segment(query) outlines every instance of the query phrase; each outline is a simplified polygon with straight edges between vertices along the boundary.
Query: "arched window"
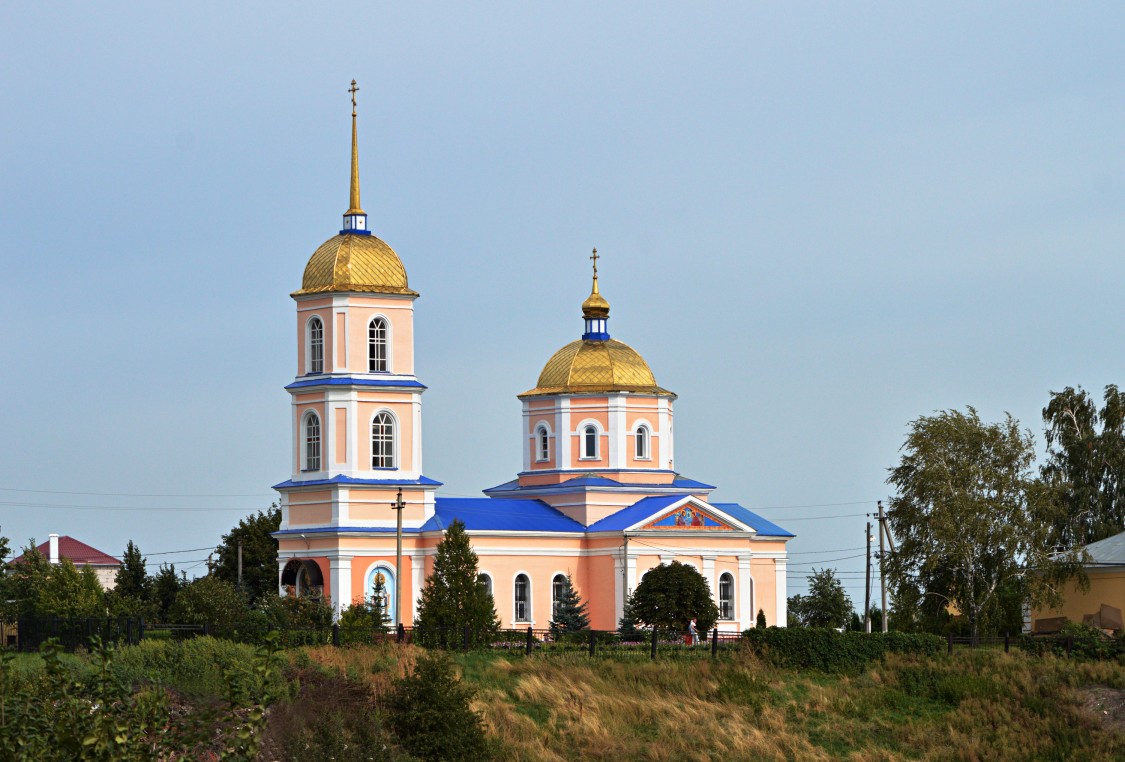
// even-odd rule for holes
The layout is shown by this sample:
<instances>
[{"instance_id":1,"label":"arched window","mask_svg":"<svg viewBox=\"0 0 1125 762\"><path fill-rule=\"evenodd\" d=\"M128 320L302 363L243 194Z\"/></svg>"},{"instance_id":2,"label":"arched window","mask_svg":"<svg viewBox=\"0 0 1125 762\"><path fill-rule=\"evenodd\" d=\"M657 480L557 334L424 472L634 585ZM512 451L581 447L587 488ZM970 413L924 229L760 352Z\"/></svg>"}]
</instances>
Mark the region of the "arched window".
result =
<instances>
[{"instance_id":1,"label":"arched window","mask_svg":"<svg viewBox=\"0 0 1125 762\"><path fill-rule=\"evenodd\" d=\"M529 622L531 609L530 592L530 582L527 576L521 573L516 576L514 583L514 620L517 622Z\"/></svg>"},{"instance_id":2,"label":"arched window","mask_svg":"<svg viewBox=\"0 0 1125 762\"><path fill-rule=\"evenodd\" d=\"M373 602L377 584L379 582L379 592L382 602L384 615L389 618L391 624L396 626L394 601L395 585L394 572L388 567L381 565L377 565L368 572L365 583L364 599L369 602Z\"/></svg>"},{"instance_id":3,"label":"arched window","mask_svg":"<svg viewBox=\"0 0 1125 762\"><path fill-rule=\"evenodd\" d=\"M304 431L304 445L305 461L303 471L319 471L321 467L321 440L320 421L318 415L314 412L310 412L305 416Z\"/></svg>"},{"instance_id":4,"label":"arched window","mask_svg":"<svg viewBox=\"0 0 1125 762\"><path fill-rule=\"evenodd\" d=\"M550 457L550 445L549 434L546 427L541 425L537 430L537 461L547 461Z\"/></svg>"},{"instance_id":5,"label":"arched window","mask_svg":"<svg viewBox=\"0 0 1125 762\"><path fill-rule=\"evenodd\" d=\"M388 412L381 412L374 417L372 424L372 469L395 468L394 441L395 437L394 426L394 420Z\"/></svg>"},{"instance_id":6,"label":"arched window","mask_svg":"<svg viewBox=\"0 0 1125 762\"><path fill-rule=\"evenodd\" d=\"M725 572L720 576L719 583L719 618L723 620L733 620L735 617L734 602L734 578L729 572Z\"/></svg>"},{"instance_id":7,"label":"arched window","mask_svg":"<svg viewBox=\"0 0 1125 762\"><path fill-rule=\"evenodd\" d=\"M598 458L598 431L596 426L592 425L587 425L583 431L583 458L594 459Z\"/></svg>"},{"instance_id":8,"label":"arched window","mask_svg":"<svg viewBox=\"0 0 1125 762\"><path fill-rule=\"evenodd\" d=\"M566 577L562 574L558 574L553 578L552 585L552 621L557 620L559 613L559 606L565 594L566 586Z\"/></svg>"},{"instance_id":9,"label":"arched window","mask_svg":"<svg viewBox=\"0 0 1125 762\"><path fill-rule=\"evenodd\" d=\"M493 594L493 586L492 579L489 574L482 572L478 574L477 579L478 583L482 585L490 596Z\"/></svg>"},{"instance_id":10,"label":"arched window","mask_svg":"<svg viewBox=\"0 0 1125 762\"><path fill-rule=\"evenodd\" d=\"M315 316L308 321L308 374L323 374L324 360L324 330L322 321L319 317Z\"/></svg>"},{"instance_id":11,"label":"arched window","mask_svg":"<svg viewBox=\"0 0 1125 762\"><path fill-rule=\"evenodd\" d=\"M368 334L369 348L369 372L385 372L389 371L388 348L388 330L387 321L381 317L375 317L370 321Z\"/></svg>"},{"instance_id":12,"label":"arched window","mask_svg":"<svg viewBox=\"0 0 1125 762\"><path fill-rule=\"evenodd\" d=\"M642 425L636 429L635 438L635 458L639 460L645 460L650 459L650 435L649 430L646 426Z\"/></svg>"}]
</instances>

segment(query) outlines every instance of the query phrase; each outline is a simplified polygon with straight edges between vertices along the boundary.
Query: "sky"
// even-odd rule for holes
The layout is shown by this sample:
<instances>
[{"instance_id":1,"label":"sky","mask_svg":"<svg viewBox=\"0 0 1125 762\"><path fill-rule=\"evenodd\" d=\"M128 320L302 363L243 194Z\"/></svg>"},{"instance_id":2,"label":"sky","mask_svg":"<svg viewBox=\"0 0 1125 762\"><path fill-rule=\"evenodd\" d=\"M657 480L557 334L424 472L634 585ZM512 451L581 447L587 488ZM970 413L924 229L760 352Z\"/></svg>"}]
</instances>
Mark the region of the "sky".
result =
<instances>
[{"instance_id":1,"label":"sky","mask_svg":"<svg viewBox=\"0 0 1125 762\"><path fill-rule=\"evenodd\" d=\"M424 471L446 485L441 494L471 495L512 478L522 465L518 393L532 387L545 360L583 330L579 306L589 291L589 251L598 247L602 291L612 305L611 333L643 353L661 385L676 392L677 469L719 487L712 499L738 502L792 530L789 593L800 592L812 567L838 569L854 602L861 606L865 515L890 494L885 481L913 418L971 404L987 422L1015 415L1043 447L1041 412L1054 389L1124 383L1121 287L1125 280L1125 6L1119 3L284 3L40 3L0 4L0 263L2 267L0 531L17 546L65 533L117 556L132 539L150 559L199 574L208 549L245 514L268 507L289 470L289 395L282 389L296 374L293 291L313 250L337 232L348 198L351 79L358 80L362 200L373 231L397 249L416 291L416 358L424 395Z\"/></svg>"}]
</instances>

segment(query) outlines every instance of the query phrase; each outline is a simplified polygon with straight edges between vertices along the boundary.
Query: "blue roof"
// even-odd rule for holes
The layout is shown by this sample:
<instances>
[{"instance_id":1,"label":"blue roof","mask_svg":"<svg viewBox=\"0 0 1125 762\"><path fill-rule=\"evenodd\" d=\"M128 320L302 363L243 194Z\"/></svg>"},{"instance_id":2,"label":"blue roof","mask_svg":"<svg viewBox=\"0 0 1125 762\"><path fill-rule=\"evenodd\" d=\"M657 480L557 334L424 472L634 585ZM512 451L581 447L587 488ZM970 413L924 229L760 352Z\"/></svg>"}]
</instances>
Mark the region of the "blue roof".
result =
<instances>
[{"instance_id":1,"label":"blue roof","mask_svg":"<svg viewBox=\"0 0 1125 762\"><path fill-rule=\"evenodd\" d=\"M573 532L582 533L586 531L586 527L557 510L538 500L439 497L435 500L435 516L423 525L422 530L446 529L454 519L460 519L469 530Z\"/></svg>"},{"instance_id":2,"label":"blue roof","mask_svg":"<svg viewBox=\"0 0 1125 762\"><path fill-rule=\"evenodd\" d=\"M342 475L338 475L330 478L301 481L287 480L273 486L273 489L281 489L297 487L320 486L335 484L370 485L385 486L441 486L442 483L428 477L422 476L417 479L364 479Z\"/></svg>"},{"instance_id":3,"label":"blue roof","mask_svg":"<svg viewBox=\"0 0 1125 762\"><path fill-rule=\"evenodd\" d=\"M715 507L720 509L734 518L754 528L758 534L768 536L794 537L795 535L770 521L752 512L736 503L712 503Z\"/></svg>"},{"instance_id":4,"label":"blue roof","mask_svg":"<svg viewBox=\"0 0 1125 762\"><path fill-rule=\"evenodd\" d=\"M308 387L325 386L338 386L342 385L351 386L410 388L426 389L427 387L417 380L407 379L381 379L347 376L345 377L312 377L293 382L284 388L288 390Z\"/></svg>"},{"instance_id":5,"label":"blue roof","mask_svg":"<svg viewBox=\"0 0 1125 762\"><path fill-rule=\"evenodd\" d=\"M617 487L646 489L657 488L668 488L688 490L710 490L715 489L714 485L709 485L698 481L677 476L671 484L637 483L627 483L594 474L587 474L569 479L560 483L536 485L520 487L518 479L484 490L485 493L516 490L529 491L582 487Z\"/></svg>"},{"instance_id":6,"label":"blue roof","mask_svg":"<svg viewBox=\"0 0 1125 762\"><path fill-rule=\"evenodd\" d=\"M667 495L643 498L632 505L617 512L590 525L587 531L593 532L606 531L621 531L643 520L654 513L685 498L685 495Z\"/></svg>"}]
</instances>

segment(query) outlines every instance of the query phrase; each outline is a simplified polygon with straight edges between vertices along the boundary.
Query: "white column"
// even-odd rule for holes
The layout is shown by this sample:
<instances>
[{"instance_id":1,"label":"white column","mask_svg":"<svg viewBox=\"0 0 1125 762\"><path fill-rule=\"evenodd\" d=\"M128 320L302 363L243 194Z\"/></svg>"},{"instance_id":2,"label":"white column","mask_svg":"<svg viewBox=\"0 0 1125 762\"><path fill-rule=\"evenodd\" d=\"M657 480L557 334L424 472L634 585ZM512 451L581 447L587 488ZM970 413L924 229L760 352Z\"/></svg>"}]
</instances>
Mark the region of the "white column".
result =
<instances>
[{"instance_id":1,"label":"white column","mask_svg":"<svg viewBox=\"0 0 1125 762\"><path fill-rule=\"evenodd\" d=\"M750 556L740 556L738 560L737 599L738 608L736 615L740 622L740 630L748 628L754 625L756 617L752 595L752 588L753 584L750 569Z\"/></svg>"},{"instance_id":2,"label":"white column","mask_svg":"<svg viewBox=\"0 0 1125 762\"><path fill-rule=\"evenodd\" d=\"M285 597L286 593L283 586L282 581L284 569L288 562L289 558L279 558L278 565L278 590L279 596Z\"/></svg>"},{"instance_id":3,"label":"white column","mask_svg":"<svg viewBox=\"0 0 1125 762\"><path fill-rule=\"evenodd\" d=\"M521 438L523 453L523 471L529 471L531 468L532 458L531 453L533 449L537 447L537 443L533 442L534 433L531 428L531 414L529 400L521 400L522 404L522 425Z\"/></svg>"},{"instance_id":4,"label":"white column","mask_svg":"<svg viewBox=\"0 0 1125 762\"><path fill-rule=\"evenodd\" d=\"M775 559L775 577L776 613L777 621L774 623L779 627L783 627L787 626L787 592L786 583L787 559Z\"/></svg>"},{"instance_id":5,"label":"white column","mask_svg":"<svg viewBox=\"0 0 1125 762\"><path fill-rule=\"evenodd\" d=\"M559 424L557 429L559 454L557 460L558 468L566 470L571 468L572 440L572 430L570 410L570 398L563 397L558 399L559 409Z\"/></svg>"},{"instance_id":6,"label":"white column","mask_svg":"<svg viewBox=\"0 0 1125 762\"><path fill-rule=\"evenodd\" d=\"M49 540L48 559L50 564L59 564L60 560L59 553L59 536L56 532L49 535Z\"/></svg>"},{"instance_id":7,"label":"white column","mask_svg":"<svg viewBox=\"0 0 1125 762\"><path fill-rule=\"evenodd\" d=\"M415 472L420 476L423 471L422 422L422 413L421 396L419 392L412 395L412 418L413 467Z\"/></svg>"},{"instance_id":8,"label":"white column","mask_svg":"<svg viewBox=\"0 0 1125 762\"><path fill-rule=\"evenodd\" d=\"M352 604L351 576L351 558L345 556L329 557L331 598L331 604L335 619L339 619L342 609Z\"/></svg>"},{"instance_id":9,"label":"white column","mask_svg":"<svg viewBox=\"0 0 1125 762\"><path fill-rule=\"evenodd\" d=\"M627 419L624 398L620 395L614 395L609 398L608 420L609 424L608 430L609 438L609 468L625 468L627 464L626 454L627 434Z\"/></svg>"},{"instance_id":10,"label":"white column","mask_svg":"<svg viewBox=\"0 0 1125 762\"><path fill-rule=\"evenodd\" d=\"M702 564L702 574L707 581L710 589L713 600L717 601L717 589L715 575L715 556L704 556L701 558Z\"/></svg>"},{"instance_id":11,"label":"white column","mask_svg":"<svg viewBox=\"0 0 1125 762\"><path fill-rule=\"evenodd\" d=\"M411 558L412 580L412 605L409 614L412 623L417 614L419 603L421 599L424 582L423 578L424 574L424 557L420 552L416 552Z\"/></svg>"},{"instance_id":12,"label":"white column","mask_svg":"<svg viewBox=\"0 0 1125 762\"><path fill-rule=\"evenodd\" d=\"M636 589L637 581L637 561L636 557L633 553L629 553L626 559L626 583L628 595Z\"/></svg>"}]
</instances>

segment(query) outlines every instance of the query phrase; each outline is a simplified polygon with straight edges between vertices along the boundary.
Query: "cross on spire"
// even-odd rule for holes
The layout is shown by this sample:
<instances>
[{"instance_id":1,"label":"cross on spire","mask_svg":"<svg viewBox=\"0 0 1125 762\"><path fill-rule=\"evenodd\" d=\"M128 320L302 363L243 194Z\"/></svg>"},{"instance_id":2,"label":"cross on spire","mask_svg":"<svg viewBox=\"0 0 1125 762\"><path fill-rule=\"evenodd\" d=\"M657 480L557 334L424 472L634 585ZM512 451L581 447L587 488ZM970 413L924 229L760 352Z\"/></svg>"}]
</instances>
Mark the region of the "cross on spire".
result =
<instances>
[{"instance_id":1,"label":"cross on spire","mask_svg":"<svg viewBox=\"0 0 1125 762\"><path fill-rule=\"evenodd\" d=\"M351 80L351 85L348 91L351 93L351 101L353 110L352 113L352 117L356 116L356 100L355 93L359 91L359 88L357 87L356 80Z\"/></svg>"},{"instance_id":2,"label":"cross on spire","mask_svg":"<svg viewBox=\"0 0 1125 762\"><path fill-rule=\"evenodd\" d=\"M593 254L589 257L593 262L593 272L595 279L597 276L597 260L600 258L595 247L591 253Z\"/></svg>"}]
</instances>

